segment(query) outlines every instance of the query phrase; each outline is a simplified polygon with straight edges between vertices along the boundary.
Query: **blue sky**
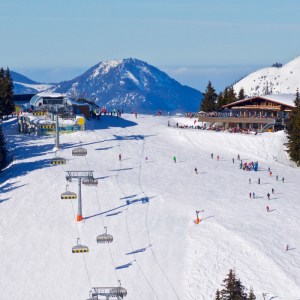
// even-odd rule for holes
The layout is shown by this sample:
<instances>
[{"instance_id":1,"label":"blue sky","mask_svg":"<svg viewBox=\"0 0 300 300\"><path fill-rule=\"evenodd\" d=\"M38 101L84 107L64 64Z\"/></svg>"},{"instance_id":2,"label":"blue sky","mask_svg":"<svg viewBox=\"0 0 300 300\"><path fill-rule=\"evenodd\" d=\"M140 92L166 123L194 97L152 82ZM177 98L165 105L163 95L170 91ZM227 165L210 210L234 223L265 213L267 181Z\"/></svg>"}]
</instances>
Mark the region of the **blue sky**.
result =
<instances>
[{"instance_id":1,"label":"blue sky","mask_svg":"<svg viewBox=\"0 0 300 300\"><path fill-rule=\"evenodd\" d=\"M196 0L173 1L169 0L72 0L54 0L50 1L30 0L0 0L0 66L9 66L12 70L21 72L35 80L42 81L58 81L75 77L91 66L101 61L133 57L143 60L165 71L172 77L183 83L203 91L209 79L218 91L250 72L262 67L269 66L276 62L286 63L300 54L300 0L253 0L249 1L231 0L212 0L208 1Z\"/></svg>"}]
</instances>

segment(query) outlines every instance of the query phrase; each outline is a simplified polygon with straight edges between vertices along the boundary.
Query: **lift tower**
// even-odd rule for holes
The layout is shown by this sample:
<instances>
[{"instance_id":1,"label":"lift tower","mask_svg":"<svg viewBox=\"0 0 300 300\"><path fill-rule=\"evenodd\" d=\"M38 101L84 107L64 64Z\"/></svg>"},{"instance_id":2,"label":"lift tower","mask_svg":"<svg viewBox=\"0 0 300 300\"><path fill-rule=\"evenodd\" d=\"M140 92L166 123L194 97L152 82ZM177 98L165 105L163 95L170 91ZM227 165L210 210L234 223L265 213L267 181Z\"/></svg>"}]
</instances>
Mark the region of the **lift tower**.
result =
<instances>
[{"instance_id":1,"label":"lift tower","mask_svg":"<svg viewBox=\"0 0 300 300\"><path fill-rule=\"evenodd\" d=\"M78 202L78 211L76 219L76 221L81 221L83 220L82 211L82 205L81 188L81 184L83 179L85 179L92 182L95 180L93 176L93 171L89 170L90 171L66 171L67 175L66 176L66 180L70 182L74 179L77 179L78 181L78 196L77 194Z\"/></svg>"}]
</instances>

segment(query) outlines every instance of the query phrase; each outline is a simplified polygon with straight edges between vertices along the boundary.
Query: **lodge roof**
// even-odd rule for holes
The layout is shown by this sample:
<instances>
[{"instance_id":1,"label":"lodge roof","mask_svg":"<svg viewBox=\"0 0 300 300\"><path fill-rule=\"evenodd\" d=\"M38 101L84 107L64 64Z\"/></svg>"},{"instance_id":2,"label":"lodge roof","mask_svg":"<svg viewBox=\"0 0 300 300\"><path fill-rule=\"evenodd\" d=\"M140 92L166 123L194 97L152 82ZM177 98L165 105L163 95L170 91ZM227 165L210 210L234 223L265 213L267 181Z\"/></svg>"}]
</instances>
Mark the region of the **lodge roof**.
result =
<instances>
[{"instance_id":1,"label":"lodge roof","mask_svg":"<svg viewBox=\"0 0 300 300\"><path fill-rule=\"evenodd\" d=\"M294 101L296 96L293 94L270 94L272 95L257 96L236 101L229 104L223 105L222 108L232 107L233 106L246 102L250 100L261 99L276 103L277 104L281 105L285 105L289 107L294 108L295 106Z\"/></svg>"}]
</instances>

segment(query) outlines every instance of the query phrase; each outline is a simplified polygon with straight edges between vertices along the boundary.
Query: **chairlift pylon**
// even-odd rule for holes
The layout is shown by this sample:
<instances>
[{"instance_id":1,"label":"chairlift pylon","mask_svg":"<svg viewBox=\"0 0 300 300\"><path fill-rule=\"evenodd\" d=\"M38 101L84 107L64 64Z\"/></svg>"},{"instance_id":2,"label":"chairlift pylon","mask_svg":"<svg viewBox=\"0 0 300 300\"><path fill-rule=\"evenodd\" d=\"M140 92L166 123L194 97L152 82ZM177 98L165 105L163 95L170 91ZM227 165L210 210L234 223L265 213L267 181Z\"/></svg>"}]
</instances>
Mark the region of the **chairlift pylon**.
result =
<instances>
[{"instance_id":1,"label":"chairlift pylon","mask_svg":"<svg viewBox=\"0 0 300 300\"><path fill-rule=\"evenodd\" d=\"M107 227L103 227L105 228L105 233L101 234L97 236L97 243L109 243L113 242L113 236L109 234L107 234Z\"/></svg>"},{"instance_id":2,"label":"chairlift pylon","mask_svg":"<svg viewBox=\"0 0 300 300\"><path fill-rule=\"evenodd\" d=\"M77 199L77 194L74 192L72 192L68 191L68 185L66 185L66 191L61 194L61 199L65 200L72 199L70 200L74 199Z\"/></svg>"},{"instance_id":3,"label":"chairlift pylon","mask_svg":"<svg viewBox=\"0 0 300 300\"><path fill-rule=\"evenodd\" d=\"M72 253L84 253L89 252L89 248L87 246L83 245L80 244L80 238L77 238L77 245L73 247L72 248Z\"/></svg>"}]
</instances>

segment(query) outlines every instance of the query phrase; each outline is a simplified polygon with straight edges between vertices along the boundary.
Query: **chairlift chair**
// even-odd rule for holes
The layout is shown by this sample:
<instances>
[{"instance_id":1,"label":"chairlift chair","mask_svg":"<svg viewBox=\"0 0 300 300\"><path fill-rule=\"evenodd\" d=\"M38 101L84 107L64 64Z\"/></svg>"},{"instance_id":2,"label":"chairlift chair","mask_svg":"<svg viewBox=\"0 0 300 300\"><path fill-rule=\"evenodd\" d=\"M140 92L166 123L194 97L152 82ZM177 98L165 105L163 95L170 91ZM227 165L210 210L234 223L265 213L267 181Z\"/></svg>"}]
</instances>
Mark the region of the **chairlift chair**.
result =
<instances>
[{"instance_id":1,"label":"chairlift chair","mask_svg":"<svg viewBox=\"0 0 300 300\"><path fill-rule=\"evenodd\" d=\"M74 192L72 192L68 191L68 185L66 185L66 191L61 194L61 199L65 200L72 199L70 200L74 199L77 199L77 194Z\"/></svg>"},{"instance_id":2,"label":"chairlift chair","mask_svg":"<svg viewBox=\"0 0 300 300\"><path fill-rule=\"evenodd\" d=\"M66 159L61 157L54 157L56 158L52 158L50 163L53 165L64 164L66 164Z\"/></svg>"},{"instance_id":3,"label":"chairlift chair","mask_svg":"<svg viewBox=\"0 0 300 300\"><path fill-rule=\"evenodd\" d=\"M113 236L109 234L107 234L107 227L105 227L105 233L101 234L97 236L97 243L109 243L113 242Z\"/></svg>"},{"instance_id":4,"label":"chairlift chair","mask_svg":"<svg viewBox=\"0 0 300 300\"><path fill-rule=\"evenodd\" d=\"M98 180L93 178L89 178L91 179L84 179L82 180L82 184L89 186L94 186L98 185Z\"/></svg>"},{"instance_id":5,"label":"chairlift chair","mask_svg":"<svg viewBox=\"0 0 300 300\"><path fill-rule=\"evenodd\" d=\"M87 154L87 149L86 149L82 147L79 147L72 150L72 155L75 156L86 156Z\"/></svg>"},{"instance_id":6,"label":"chairlift chair","mask_svg":"<svg viewBox=\"0 0 300 300\"><path fill-rule=\"evenodd\" d=\"M72 253L84 253L89 252L89 248L87 246L83 245L80 244L79 241L80 243L80 238L77 238L77 245L73 247L72 248Z\"/></svg>"}]
</instances>

